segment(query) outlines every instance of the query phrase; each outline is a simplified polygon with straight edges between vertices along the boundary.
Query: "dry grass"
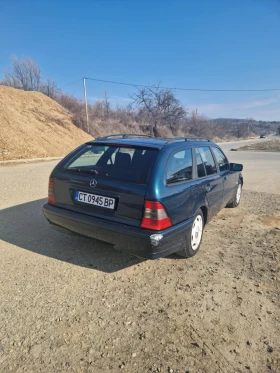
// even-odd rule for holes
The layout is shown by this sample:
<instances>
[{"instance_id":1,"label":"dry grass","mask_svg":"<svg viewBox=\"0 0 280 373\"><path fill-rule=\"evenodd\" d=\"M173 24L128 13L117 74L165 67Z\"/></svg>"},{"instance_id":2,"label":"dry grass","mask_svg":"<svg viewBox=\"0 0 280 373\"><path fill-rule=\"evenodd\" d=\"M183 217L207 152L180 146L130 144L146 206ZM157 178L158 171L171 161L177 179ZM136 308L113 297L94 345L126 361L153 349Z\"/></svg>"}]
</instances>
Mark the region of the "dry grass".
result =
<instances>
[{"instance_id":1,"label":"dry grass","mask_svg":"<svg viewBox=\"0 0 280 373\"><path fill-rule=\"evenodd\" d=\"M245 146L238 148L238 150L247 151L256 151L275 152L280 152L280 139L275 139L273 140L260 142L255 144Z\"/></svg>"}]
</instances>

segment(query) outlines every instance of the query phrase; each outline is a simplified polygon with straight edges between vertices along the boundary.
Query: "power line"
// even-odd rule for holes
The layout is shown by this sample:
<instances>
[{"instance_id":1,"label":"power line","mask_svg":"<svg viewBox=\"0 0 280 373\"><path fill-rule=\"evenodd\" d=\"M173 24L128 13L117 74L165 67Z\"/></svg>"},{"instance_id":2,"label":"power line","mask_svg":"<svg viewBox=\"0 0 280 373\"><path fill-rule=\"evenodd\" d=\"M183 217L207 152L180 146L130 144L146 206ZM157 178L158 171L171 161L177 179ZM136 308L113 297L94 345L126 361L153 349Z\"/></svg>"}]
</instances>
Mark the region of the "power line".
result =
<instances>
[{"instance_id":1,"label":"power line","mask_svg":"<svg viewBox=\"0 0 280 373\"><path fill-rule=\"evenodd\" d=\"M69 87L68 86L81 81L83 80L80 78L79 79L65 85L61 87L56 89L55 91L58 91L64 89L65 87Z\"/></svg>"},{"instance_id":2,"label":"power line","mask_svg":"<svg viewBox=\"0 0 280 373\"><path fill-rule=\"evenodd\" d=\"M166 87L160 86L160 88L174 90L187 91L191 91L212 92L265 92L280 91L280 88L264 89L211 89L191 88L170 87ZM100 82L115 84L128 86L139 87L151 88L155 88L155 86L138 84L121 82L91 78L85 77L86 80L90 80Z\"/></svg>"},{"instance_id":3,"label":"power line","mask_svg":"<svg viewBox=\"0 0 280 373\"><path fill-rule=\"evenodd\" d=\"M67 84L60 88L62 89L68 86L81 81L83 80L80 78L72 82Z\"/></svg>"}]
</instances>

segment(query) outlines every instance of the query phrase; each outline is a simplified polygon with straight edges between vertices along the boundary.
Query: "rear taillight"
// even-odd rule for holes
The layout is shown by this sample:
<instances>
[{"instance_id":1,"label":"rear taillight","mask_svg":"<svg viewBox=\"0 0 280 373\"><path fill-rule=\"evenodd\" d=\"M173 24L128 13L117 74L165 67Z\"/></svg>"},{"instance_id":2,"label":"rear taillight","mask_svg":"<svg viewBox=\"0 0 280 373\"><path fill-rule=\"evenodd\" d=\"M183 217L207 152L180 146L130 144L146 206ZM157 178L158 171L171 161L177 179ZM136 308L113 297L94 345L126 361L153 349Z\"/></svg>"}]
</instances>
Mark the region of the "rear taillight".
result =
<instances>
[{"instance_id":1,"label":"rear taillight","mask_svg":"<svg viewBox=\"0 0 280 373\"><path fill-rule=\"evenodd\" d=\"M144 213L141 225L142 229L143 228L154 230L162 230L171 226L171 221L167 214L166 210L160 202L149 201L145 201L145 206Z\"/></svg>"},{"instance_id":2,"label":"rear taillight","mask_svg":"<svg viewBox=\"0 0 280 373\"><path fill-rule=\"evenodd\" d=\"M54 184L53 181L49 181L48 190L48 203L51 204L55 204L54 188Z\"/></svg>"}]
</instances>

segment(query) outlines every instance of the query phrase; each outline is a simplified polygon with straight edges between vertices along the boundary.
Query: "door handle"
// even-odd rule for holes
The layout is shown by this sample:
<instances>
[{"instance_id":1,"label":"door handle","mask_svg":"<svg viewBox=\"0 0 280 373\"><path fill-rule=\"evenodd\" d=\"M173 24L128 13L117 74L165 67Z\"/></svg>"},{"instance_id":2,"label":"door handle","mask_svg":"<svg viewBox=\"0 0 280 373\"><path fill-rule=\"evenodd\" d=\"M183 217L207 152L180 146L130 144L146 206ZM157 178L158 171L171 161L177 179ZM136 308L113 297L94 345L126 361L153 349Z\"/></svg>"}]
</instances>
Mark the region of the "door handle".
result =
<instances>
[{"instance_id":1,"label":"door handle","mask_svg":"<svg viewBox=\"0 0 280 373\"><path fill-rule=\"evenodd\" d=\"M227 182L227 178L225 176L223 179L224 184L225 183Z\"/></svg>"},{"instance_id":2,"label":"door handle","mask_svg":"<svg viewBox=\"0 0 280 373\"><path fill-rule=\"evenodd\" d=\"M206 192L210 192L211 188L210 182L209 184L208 182L205 186L205 190Z\"/></svg>"}]
</instances>

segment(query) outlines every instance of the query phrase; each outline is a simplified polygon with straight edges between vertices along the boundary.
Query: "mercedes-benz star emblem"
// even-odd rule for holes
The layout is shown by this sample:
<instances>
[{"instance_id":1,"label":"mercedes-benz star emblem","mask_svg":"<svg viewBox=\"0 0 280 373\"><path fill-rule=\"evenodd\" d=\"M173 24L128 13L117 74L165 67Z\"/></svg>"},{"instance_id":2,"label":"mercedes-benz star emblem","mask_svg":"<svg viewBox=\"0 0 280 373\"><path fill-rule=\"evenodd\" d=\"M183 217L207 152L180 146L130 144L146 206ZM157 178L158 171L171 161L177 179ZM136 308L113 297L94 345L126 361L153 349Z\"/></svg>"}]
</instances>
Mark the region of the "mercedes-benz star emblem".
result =
<instances>
[{"instance_id":1,"label":"mercedes-benz star emblem","mask_svg":"<svg viewBox=\"0 0 280 373\"><path fill-rule=\"evenodd\" d=\"M94 179L93 178L90 182L90 187L96 187L97 183L98 182Z\"/></svg>"}]
</instances>

